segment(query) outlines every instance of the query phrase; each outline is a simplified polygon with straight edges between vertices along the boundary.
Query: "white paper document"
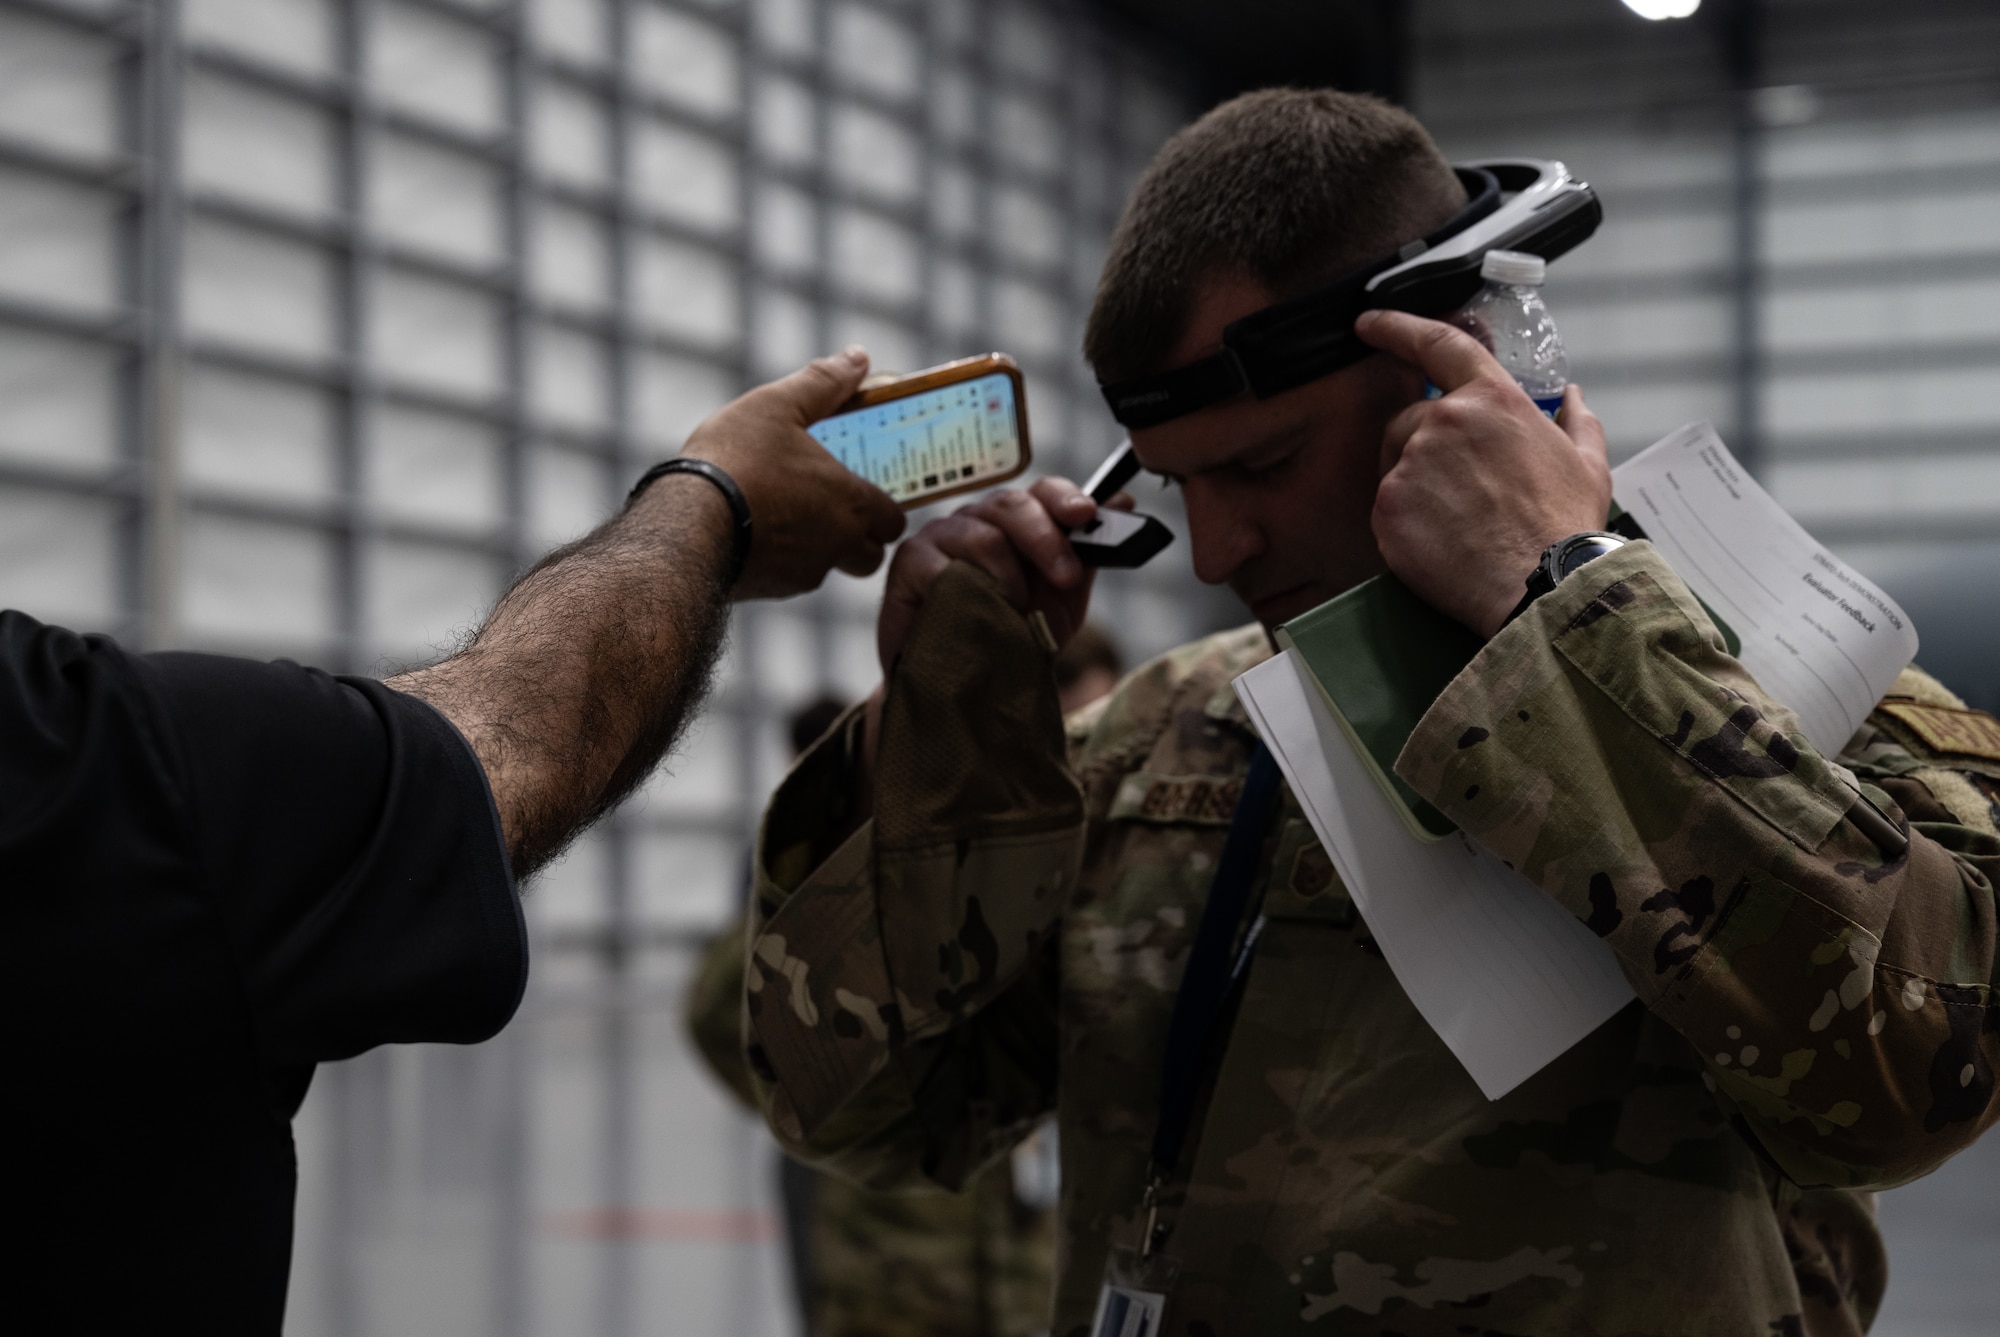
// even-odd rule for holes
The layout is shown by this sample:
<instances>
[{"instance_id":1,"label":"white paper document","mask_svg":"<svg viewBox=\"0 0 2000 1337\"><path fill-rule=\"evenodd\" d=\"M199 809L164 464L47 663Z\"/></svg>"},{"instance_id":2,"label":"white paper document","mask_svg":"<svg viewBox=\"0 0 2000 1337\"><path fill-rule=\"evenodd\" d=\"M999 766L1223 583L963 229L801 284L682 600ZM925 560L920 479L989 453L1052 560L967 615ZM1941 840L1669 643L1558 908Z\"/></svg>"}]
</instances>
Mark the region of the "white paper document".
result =
<instances>
[{"instance_id":1,"label":"white paper document","mask_svg":"<svg viewBox=\"0 0 2000 1337\"><path fill-rule=\"evenodd\" d=\"M1710 425L1698 422L1673 433L1613 470L1613 493L1690 588L1736 632L1742 643L1740 660L1769 694L1795 711L1806 736L1823 755L1837 755L1916 653L1919 640L1905 613L1881 589L1826 551L1742 469Z\"/></svg>"},{"instance_id":2,"label":"white paper document","mask_svg":"<svg viewBox=\"0 0 2000 1337\"><path fill-rule=\"evenodd\" d=\"M1497 1099L1572 1046L1634 996L1605 943L1537 887L1462 835L1432 843L1412 837L1291 654L1287 651L1238 677L1235 687L1405 992L1490 1099Z\"/></svg>"}]
</instances>

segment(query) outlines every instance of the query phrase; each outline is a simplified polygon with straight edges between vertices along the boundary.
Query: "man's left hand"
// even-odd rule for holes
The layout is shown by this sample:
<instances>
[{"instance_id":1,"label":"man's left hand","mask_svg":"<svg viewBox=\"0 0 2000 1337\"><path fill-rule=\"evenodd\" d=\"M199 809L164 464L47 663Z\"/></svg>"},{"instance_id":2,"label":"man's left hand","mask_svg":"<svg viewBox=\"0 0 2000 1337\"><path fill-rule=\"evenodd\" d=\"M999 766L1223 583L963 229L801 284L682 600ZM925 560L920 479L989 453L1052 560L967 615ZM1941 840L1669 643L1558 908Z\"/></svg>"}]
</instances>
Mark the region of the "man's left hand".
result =
<instances>
[{"instance_id":1,"label":"man's left hand","mask_svg":"<svg viewBox=\"0 0 2000 1337\"><path fill-rule=\"evenodd\" d=\"M1524 595L1524 583L1547 546L1573 533L1604 528L1612 486L1602 427L1575 384L1568 387L1559 419L1551 422L1478 340L1454 326L1399 312L1370 310L1357 321L1356 332L1366 342L1422 369L1443 396L1412 405L1391 421L1385 433L1372 525L1382 557L1392 572L1425 601L1487 638L1496 633Z\"/></svg>"}]
</instances>

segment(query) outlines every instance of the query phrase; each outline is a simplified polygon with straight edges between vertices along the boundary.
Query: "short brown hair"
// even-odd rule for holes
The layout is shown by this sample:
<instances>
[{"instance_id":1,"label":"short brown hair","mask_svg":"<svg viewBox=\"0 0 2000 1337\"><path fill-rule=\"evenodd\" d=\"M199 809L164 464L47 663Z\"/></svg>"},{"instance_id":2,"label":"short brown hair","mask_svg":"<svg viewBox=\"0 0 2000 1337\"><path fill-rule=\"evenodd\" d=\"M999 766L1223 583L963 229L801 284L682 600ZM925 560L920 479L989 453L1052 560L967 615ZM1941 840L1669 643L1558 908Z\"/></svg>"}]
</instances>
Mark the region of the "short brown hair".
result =
<instances>
[{"instance_id":1,"label":"short brown hair","mask_svg":"<svg viewBox=\"0 0 2000 1337\"><path fill-rule=\"evenodd\" d=\"M1465 192L1426 130L1412 115L1373 97L1330 90L1268 89L1243 95L1213 109L1168 140L1143 173L1114 232L1086 330L1084 355L1105 382L1159 371L1186 329L1200 285L1218 275L1241 274L1285 297L1310 289L1434 229L1465 203Z\"/></svg>"}]
</instances>

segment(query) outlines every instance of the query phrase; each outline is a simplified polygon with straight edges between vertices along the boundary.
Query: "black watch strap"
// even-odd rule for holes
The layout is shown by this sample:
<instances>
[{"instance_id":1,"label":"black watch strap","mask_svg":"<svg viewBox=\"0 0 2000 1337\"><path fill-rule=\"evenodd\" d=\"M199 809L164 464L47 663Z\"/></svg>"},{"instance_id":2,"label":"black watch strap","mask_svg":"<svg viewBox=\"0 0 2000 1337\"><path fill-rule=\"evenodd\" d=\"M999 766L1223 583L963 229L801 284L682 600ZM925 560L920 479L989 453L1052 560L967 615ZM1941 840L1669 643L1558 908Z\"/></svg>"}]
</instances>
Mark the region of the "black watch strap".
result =
<instances>
[{"instance_id":1,"label":"black watch strap","mask_svg":"<svg viewBox=\"0 0 2000 1337\"><path fill-rule=\"evenodd\" d=\"M725 584L726 588L733 588L742 572L751 548L753 529L750 509L741 488L726 471L707 461L684 457L676 457L651 466L637 480L627 497L628 508L654 481L666 474L680 472L694 474L706 480L721 491L731 510L734 522L733 553Z\"/></svg>"},{"instance_id":2,"label":"black watch strap","mask_svg":"<svg viewBox=\"0 0 2000 1337\"><path fill-rule=\"evenodd\" d=\"M1502 624L1503 628L1518 618L1541 596L1550 592L1565 578L1579 567L1629 542L1626 536L1608 531L1584 531L1564 538L1546 548L1525 583L1524 595Z\"/></svg>"},{"instance_id":3,"label":"black watch strap","mask_svg":"<svg viewBox=\"0 0 2000 1337\"><path fill-rule=\"evenodd\" d=\"M1527 579L1525 592L1503 622L1503 629L1524 614L1532 604L1542 596L1552 590L1554 586L1544 572L1540 562Z\"/></svg>"}]
</instances>

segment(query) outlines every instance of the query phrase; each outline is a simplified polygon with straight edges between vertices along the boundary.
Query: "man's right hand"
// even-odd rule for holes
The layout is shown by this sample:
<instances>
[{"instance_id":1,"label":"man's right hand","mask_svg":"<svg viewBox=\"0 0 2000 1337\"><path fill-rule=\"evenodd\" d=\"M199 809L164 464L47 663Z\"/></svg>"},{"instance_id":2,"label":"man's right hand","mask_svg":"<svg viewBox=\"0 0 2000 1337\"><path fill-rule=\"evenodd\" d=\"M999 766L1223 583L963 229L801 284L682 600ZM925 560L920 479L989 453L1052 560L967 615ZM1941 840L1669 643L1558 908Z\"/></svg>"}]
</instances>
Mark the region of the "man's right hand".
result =
<instances>
[{"instance_id":1,"label":"man's right hand","mask_svg":"<svg viewBox=\"0 0 2000 1337\"><path fill-rule=\"evenodd\" d=\"M860 764L862 793L870 793L887 681L919 616L930 587L953 560L966 560L994 578L1008 602L1024 613L1041 611L1059 647L1067 642L1084 622L1095 574L1078 560L1066 533L1094 518L1098 505L1072 482L1053 477L1040 480L1027 489L999 489L927 525L900 546L890 566L877 630L878 652L884 679L867 701ZM1133 499L1121 492L1109 505L1130 508Z\"/></svg>"},{"instance_id":2,"label":"man's right hand","mask_svg":"<svg viewBox=\"0 0 2000 1337\"><path fill-rule=\"evenodd\" d=\"M1040 480L1027 489L1001 489L928 524L899 548L890 566L878 627L878 652L886 680L910 634L931 585L953 560L964 560L982 569L997 582L1006 600L1023 613L1042 612L1059 646L1067 642L1085 618L1095 573L1080 563L1066 533L1094 517L1098 506L1071 481L1054 477Z\"/></svg>"},{"instance_id":3,"label":"man's right hand","mask_svg":"<svg viewBox=\"0 0 2000 1337\"><path fill-rule=\"evenodd\" d=\"M788 597L817 588L832 567L860 577L872 573L881 563L886 545L903 532L905 515L885 492L845 468L805 430L810 424L835 412L858 388L868 369L867 355L857 347L813 362L795 373L749 391L705 420L689 437L681 454L710 462L727 471L742 490L752 512L752 548L732 595L738 600Z\"/></svg>"}]
</instances>

